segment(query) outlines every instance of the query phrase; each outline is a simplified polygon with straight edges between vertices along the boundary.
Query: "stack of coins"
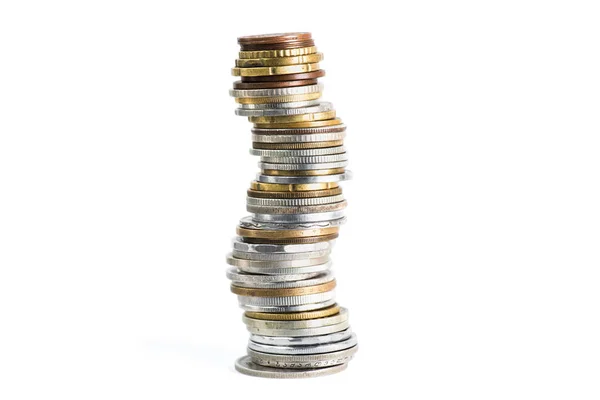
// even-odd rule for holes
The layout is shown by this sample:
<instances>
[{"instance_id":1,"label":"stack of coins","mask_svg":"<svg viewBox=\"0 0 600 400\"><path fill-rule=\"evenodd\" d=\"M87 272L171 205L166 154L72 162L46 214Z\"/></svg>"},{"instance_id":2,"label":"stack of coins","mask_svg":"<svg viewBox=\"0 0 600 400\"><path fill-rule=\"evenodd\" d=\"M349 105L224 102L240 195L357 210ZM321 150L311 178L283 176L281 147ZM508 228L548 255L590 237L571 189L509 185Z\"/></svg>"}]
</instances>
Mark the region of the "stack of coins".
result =
<instances>
[{"instance_id":1,"label":"stack of coins","mask_svg":"<svg viewBox=\"0 0 600 400\"><path fill-rule=\"evenodd\" d=\"M287 33L241 37L237 39L241 49L232 74L241 78L230 92L238 104L236 115L247 116L253 125L251 154L260 156L259 173L247 193L247 209L252 215L241 220L233 244L233 252L226 258L230 266L226 274L232 282L231 291L237 295L240 305L245 311L243 320L251 334L248 346L248 355L236 360L236 370L249 375L277 378L309 377L334 373L344 369L357 350L357 340L349 325L348 311L336 304L334 289L336 285L329 257L340 227L345 222L344 211L346 205L339 182L350 178L346 151L343 144L346 128L329 102L320 101L323 87L317 80L325 74L318 63L324 58L317 50L310 33Z\"/></svg>"}]
</instances>

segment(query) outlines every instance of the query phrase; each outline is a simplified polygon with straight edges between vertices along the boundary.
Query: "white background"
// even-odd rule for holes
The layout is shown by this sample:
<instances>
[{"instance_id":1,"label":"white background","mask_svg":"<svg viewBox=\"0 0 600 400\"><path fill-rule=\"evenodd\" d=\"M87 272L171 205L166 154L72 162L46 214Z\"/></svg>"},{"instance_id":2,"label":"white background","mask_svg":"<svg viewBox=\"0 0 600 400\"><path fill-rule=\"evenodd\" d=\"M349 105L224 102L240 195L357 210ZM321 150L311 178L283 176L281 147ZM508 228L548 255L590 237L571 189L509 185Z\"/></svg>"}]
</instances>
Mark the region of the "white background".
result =
<instances>
[{"instance_id":1,"label":"white background","mask_svg":"<svg viewBox=\"0 0 600 400\"><path fill-rule=\"evenodd\" d=\"M599 399L600 373L600 186L600 11L594 1L443 1L367 2L119 1L2 1L0 9L0 398L126 399L307 398L379 398L432 399ZM230 71L238 52L237 35L310 30L325 58L325 95L349 127L347 142L355 179L343 186L349 202L348 219L332 257L338 278L338 301L349 310L361 349L345 373L325 378L299 381L276 381L245 377L233 371L233 361L244 353L248 335L225 273L225 259L238 219L245 215L245 191L257 170L256 159L248 155L250 123L234 114Z\"/></svg>"}]
</instances>

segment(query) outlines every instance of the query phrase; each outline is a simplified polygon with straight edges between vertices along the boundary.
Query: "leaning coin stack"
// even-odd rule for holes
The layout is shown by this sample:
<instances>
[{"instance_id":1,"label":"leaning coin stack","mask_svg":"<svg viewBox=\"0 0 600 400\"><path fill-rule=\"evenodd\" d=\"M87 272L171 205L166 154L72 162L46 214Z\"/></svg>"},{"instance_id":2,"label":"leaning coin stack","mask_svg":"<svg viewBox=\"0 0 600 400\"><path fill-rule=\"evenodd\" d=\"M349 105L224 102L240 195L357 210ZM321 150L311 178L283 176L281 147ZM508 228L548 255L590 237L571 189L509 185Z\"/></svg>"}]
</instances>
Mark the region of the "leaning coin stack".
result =
<instances>
[{"instance_id":1,"label":"leaning coin stack","mask_svg":"<svg viewBox=\"0 0 600 400\"><path fill-rule=\"evenodd\" d=\"M237 295L241 307L245 310L243 321L250 333L247 355L237 360L235 369L247 375L277 378L295 378L325 375L344 370L357 350L357 340L349 325L348 311L336 303L334 290L336 285L329 256L341 225L345 222L344 211L346 205L339 182L350 178L350 172L345 169L348 161L343 141L346 128L329 102L320 101L323 87L316 79L325 75L319 64L323 57L317 50L310 33L288 33L238 37L241 50L232 74L241 78L230 92L238 104L236 115L247 116L253 125L251 154L260 157L259 167L261 171L247 192L247 210L252 214L239 222L232 252L226 259L230 267L226 274L232 282L231 291Z\"/></svg>"}]
</instances>

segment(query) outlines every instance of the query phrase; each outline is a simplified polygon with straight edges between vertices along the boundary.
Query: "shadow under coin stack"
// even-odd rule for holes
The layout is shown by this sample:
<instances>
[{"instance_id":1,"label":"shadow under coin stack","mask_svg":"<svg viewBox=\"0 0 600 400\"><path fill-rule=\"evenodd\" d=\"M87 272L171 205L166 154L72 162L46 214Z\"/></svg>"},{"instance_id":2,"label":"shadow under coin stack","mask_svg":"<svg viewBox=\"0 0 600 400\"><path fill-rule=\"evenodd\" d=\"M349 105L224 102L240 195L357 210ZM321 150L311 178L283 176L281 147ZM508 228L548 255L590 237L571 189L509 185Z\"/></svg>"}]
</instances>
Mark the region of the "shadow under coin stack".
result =
<instances>
[{"instance_id":1,"label":"shadow under coin stack","mask_svg":"<svg viewBox=\"0 0 600 400\"><path fill-rule=\"evenodd\" d=\"M241 50L232 75L241 77L230 92L238 104L235 114L248 117L253 126L251 155L260 156L260 171L247 193L247 209L252 215L241 220L233 244L233 251L226 259L231 266L226 275L232 282L231 291L238 296L240 306L245 310L243 320L251 334L248 346L248 355L236 360L236 370L249 375L276 378L295 378L325 375L344 370L357 350L357 340L349 325L348 311L336 304L334 289L336 285L329 256L341 225L346 220L343 214L346 205L339 182L350 178L350 172L345 170L347 157L343 143L346 127L337 116L331 103L320 101L323 87L316 79L325 75L318 63L324 58L316 49L310 33L287 33L241 37L237 39Z\"/></svg>"}]
</instances>

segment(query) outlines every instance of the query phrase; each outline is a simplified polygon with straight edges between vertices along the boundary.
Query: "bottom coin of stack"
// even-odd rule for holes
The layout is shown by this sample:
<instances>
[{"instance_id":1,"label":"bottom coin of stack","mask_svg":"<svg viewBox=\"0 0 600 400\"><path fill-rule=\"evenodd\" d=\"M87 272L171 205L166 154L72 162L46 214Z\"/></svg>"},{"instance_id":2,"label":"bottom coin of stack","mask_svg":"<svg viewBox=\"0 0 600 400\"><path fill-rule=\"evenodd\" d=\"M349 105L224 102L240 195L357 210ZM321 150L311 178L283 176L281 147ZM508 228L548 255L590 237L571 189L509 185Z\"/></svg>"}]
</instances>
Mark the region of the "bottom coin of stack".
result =
<instances>
[{"instance_id":1,"label":"bottom coin of stack","mask_svg":"<svg viewBox=\"0 0 600 400\"><path fill-rule=\"evenodd\" d=\"M248 355L236 360L236 370L249 375L276 378L295 378L325 375L343 370L357 350L357 339L350 329L347 310L335 303L335 281L329 257L334 240L294 244L248 243L245 237L237 237L233 243L233 251L226 259L232 267L228 269L227 276L232 282L231 291L237 295L240 305L245 311L243 321L251 335L248 344ZM251 226L257 230L268 230L268 224L258 223L246 219L241 221L238 232Z\"/></svg>"}]
</instances>

